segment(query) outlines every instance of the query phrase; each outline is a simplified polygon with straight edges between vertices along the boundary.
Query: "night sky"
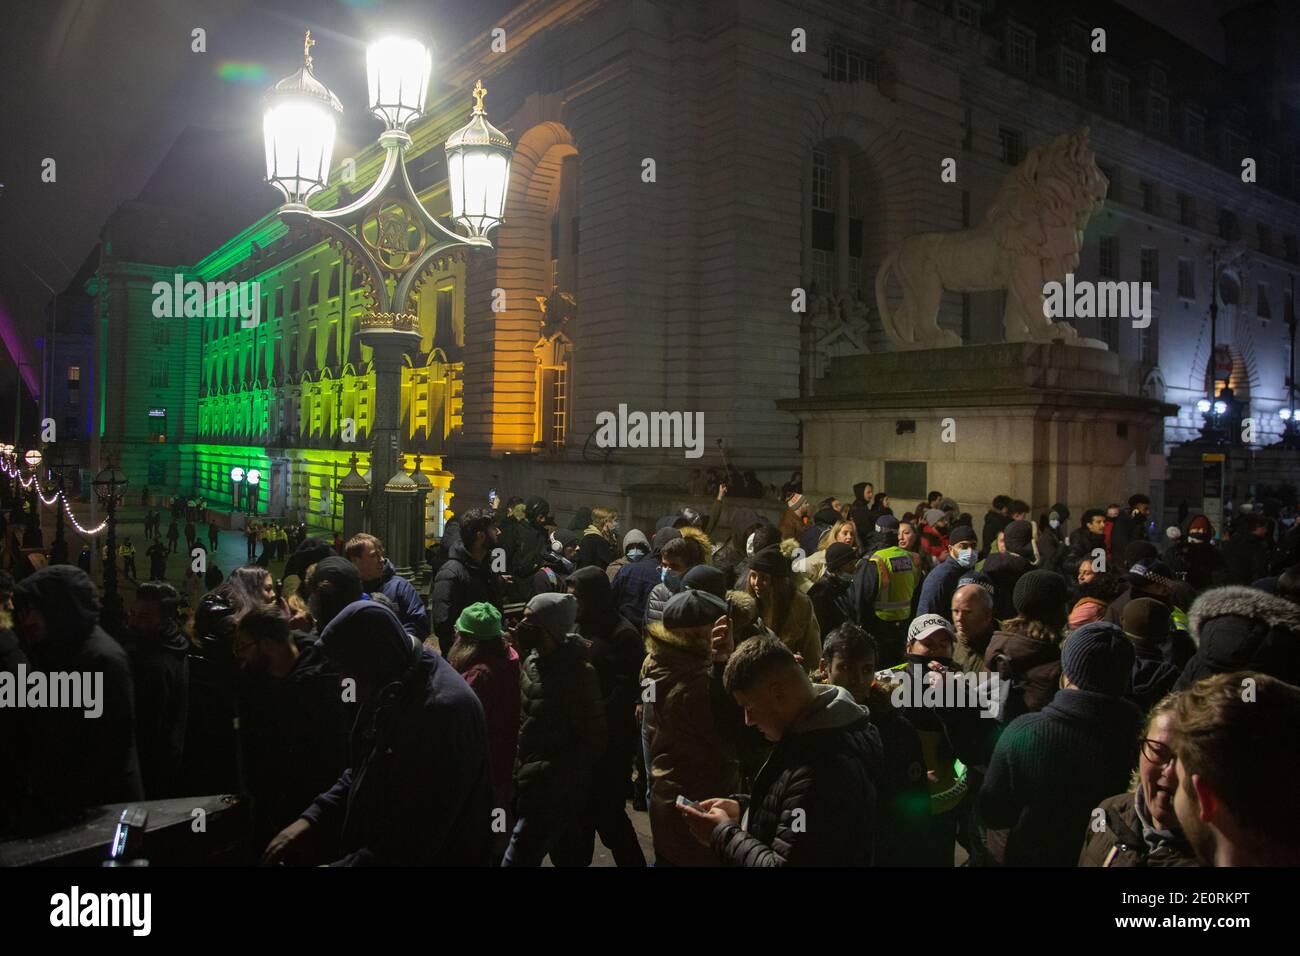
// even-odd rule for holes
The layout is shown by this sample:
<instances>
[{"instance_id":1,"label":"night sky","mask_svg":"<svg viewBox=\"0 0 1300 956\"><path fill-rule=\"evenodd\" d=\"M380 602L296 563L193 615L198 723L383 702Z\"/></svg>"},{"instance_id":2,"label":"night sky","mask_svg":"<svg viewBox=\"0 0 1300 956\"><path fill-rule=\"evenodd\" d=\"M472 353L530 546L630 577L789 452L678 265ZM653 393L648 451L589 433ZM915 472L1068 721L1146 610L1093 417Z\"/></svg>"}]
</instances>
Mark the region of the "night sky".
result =
<instances>
[{"instance_id":1,"label":"night sky","mask_svg":"<svg viewBox=\"0 0 1300 956\"><path fill-rule=\"evenodd\" d=\"M190 124L229 135L232 155L247 153L250 179L236 211L265 212L279 203L278 194L263 182L260 98L268 87L300 66L303 29L312 28L316 73L344 102L345 111L334 155L345 156L383 129L365 110L364 48L372 34L391 26L433 42L436 94L439 49L451 50L518 2L513 0L244 0L9 0L0 23L0 183L0 361L0 407L12 407L12 329L19 330L24 361L40 362L37 340L50 287L62 291L94 249L102 225L120 203L137 197L180 133ZM57 161L57 182L41 182L42 161L49 156ZM205 28L207 53L192 52L191 30ZM214 188L228 195L239 183L229 176ZM213 189L213 182L195 181L193 190Z\"/></svg>"},{"instance_id":2,"label":"night sky","mask_svg":"<svg viewBox=\"0 0 1300 956\"><path fill-rule=\"evenodd\" d=\"M49 286L62 291L92 251L103 223L120 203L136 197L187 124L226 133L233 154L249 159L226 183L193 182L194 191L208 190L215 207L246 218L274 207L279 195L261 182L260 97L267 87L300 65L302 30L313 29L316 73L341 98L346 109L335 156L346 155L375 136L381 124L365 112L364 46L370 35L388 25L410 24L435 45L434 82L439 82L437 53L488 27L517 0L9 0L0 25L0 182L5 184L0 200L0 343L11 349L18 329L27 361L40 362L36 344ZM1217 16L1236 0L1127 0L1127 5L1211 55L1222 56ZM6 355L0 378L0 408L11 406L12 362ZM44 157L57 160L57 183L43 183L40 177ZM191 52L191 30L206 29L207 53ZM246 168L252 178L236 203L222 198L242 183Z\"/></svg>"}]
</instances>

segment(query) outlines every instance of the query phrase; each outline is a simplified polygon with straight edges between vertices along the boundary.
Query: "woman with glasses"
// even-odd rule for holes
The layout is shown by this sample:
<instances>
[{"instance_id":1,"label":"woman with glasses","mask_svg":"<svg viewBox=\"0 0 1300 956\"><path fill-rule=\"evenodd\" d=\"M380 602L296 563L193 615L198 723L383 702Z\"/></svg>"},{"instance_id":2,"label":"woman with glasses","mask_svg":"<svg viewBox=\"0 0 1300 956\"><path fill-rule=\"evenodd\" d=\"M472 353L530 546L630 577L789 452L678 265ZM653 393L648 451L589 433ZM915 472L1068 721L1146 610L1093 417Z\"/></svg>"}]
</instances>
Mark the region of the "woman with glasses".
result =
<instances>
[{"instance_id":1,"label":"woman with glasses","mask_svg":"<svg viewBox=\"0 0 1300 956\"><path fill-rule=\"evenodd\" d=\"M1140 743L1139 763L1135 777L1136 789L1103 800L1090 819L1078 865L1082 867L1137 867L1198 866L1197 861L1179 826L1174 809L1174 797L1177 781L1174 756L1169 744L1172 713L1177 696L1170 694L1155 705L1149 713Z\"/></svg>"}]
</instances>

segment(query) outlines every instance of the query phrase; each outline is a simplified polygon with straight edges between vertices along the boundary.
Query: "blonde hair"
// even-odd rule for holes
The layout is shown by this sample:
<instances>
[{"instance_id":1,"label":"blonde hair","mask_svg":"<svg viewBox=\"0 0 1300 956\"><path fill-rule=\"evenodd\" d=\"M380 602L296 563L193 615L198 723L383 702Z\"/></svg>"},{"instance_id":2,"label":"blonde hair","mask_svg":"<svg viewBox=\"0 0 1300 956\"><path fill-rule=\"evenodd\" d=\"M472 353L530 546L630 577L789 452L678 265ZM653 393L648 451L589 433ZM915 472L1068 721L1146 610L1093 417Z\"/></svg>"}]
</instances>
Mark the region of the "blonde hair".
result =
<instances>
[{"instance_id":1,"label":"blonde hair","mask_svg":"<svg viewBox=\"0 0 1300 956\"><path fill-rule=\"evenodd\" d=\"M591 513L591 524L598 529L602 529L603 524L609 519L618 517L618 512L612 509L603 507L594 507Z\"/></svg>"},{"instance_id":2,"label":"blonde hair","mask_svg":"<svg viewBox=\"0 0 1300 956\"><path fill-rule=\"evenodd\" d=\"M856 531L856 527L851 521L841 520L835 523L830 530L826 532L819 538L817 550L824 551L833 543L837 540L839 533L846 525L853 529L855 544L857 539Z\"/></svg>"}]
</instances>

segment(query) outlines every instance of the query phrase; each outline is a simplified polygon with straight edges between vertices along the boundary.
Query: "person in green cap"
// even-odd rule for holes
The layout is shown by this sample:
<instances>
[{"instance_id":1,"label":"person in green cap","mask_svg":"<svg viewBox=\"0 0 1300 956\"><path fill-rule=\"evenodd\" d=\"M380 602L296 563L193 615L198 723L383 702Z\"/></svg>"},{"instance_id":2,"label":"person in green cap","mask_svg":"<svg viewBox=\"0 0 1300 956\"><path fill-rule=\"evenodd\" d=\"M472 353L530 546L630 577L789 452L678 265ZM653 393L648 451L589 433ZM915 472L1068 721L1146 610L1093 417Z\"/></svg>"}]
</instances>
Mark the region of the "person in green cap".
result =
<instances>
[{"instance_id":1,"label":"person in green cap","mask_svg":"<svg viewBox=\"0 0 1300 956\"><path fill-rule=\"evenodd\" d=\"M447 659L476 694L484 709L488 733L490 774L493 792L494 817L504 814L503 826L494 826L496 862L504 854L514 823L511 807L513 800L513 770L519 733L521 701L520 690L521 673L520 657L504 636L501 613L493 604L482 602L468 605L454 622L454 641Z\"/></svg>"}]
</instances>

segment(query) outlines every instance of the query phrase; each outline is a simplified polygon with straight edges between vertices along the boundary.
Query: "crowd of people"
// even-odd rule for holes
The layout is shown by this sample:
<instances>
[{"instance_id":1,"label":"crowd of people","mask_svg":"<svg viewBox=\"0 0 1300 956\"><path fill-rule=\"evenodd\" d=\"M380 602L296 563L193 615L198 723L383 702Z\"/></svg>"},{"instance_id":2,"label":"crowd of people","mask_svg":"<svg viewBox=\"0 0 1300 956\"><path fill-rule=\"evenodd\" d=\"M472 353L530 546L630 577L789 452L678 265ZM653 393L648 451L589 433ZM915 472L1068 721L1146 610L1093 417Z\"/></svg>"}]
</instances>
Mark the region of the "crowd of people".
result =
<instances>
[{"instance_id":1,"label":"crowd of people","mask_svg":"<svg viewBox=\"0 0 1300 956\"><path fill-rule=\"evenodd\" d=\"M32 834L68 825L93 804L231 791L247 798L257 859L269 864L590 865L598 838L619 866L1160 866L1300 864L1300 827L1278 802L1300 773L1300 530L1286 514L1242 513L1225 532L1198 515L1158 532L1145 496L1072 515L1063 502L1042 509L999 495L979 522L939 490L904 510L864 480L845 498L808 499L794 475L778 495L730 495L725 474L694 474L713 501L626 531L616 509L583 507L562 527L544 498L512 498L454 516L428 557L434 573L426 595L396 572L378 537L286 539L284 577L276 582L259 556L191 600L162 578L139 583L126 622L105 620L94 582L76 566L52 564L16 582L0 575L0 672L102 672L103 716L46 708L0 710L0 832ZM653 858L644 852L628 807L648 814Z\"/></svg>"}]
</instances>

